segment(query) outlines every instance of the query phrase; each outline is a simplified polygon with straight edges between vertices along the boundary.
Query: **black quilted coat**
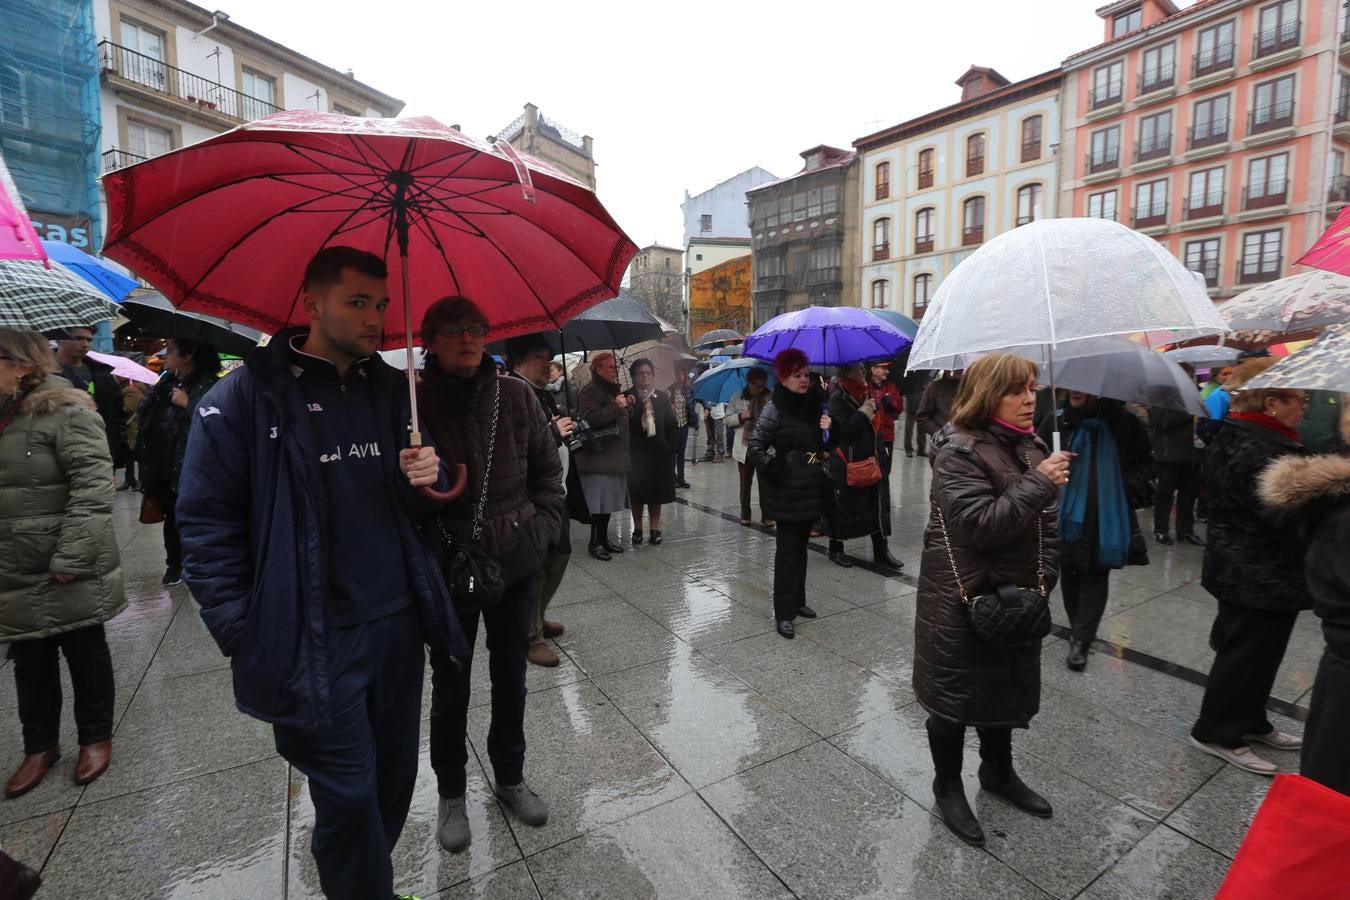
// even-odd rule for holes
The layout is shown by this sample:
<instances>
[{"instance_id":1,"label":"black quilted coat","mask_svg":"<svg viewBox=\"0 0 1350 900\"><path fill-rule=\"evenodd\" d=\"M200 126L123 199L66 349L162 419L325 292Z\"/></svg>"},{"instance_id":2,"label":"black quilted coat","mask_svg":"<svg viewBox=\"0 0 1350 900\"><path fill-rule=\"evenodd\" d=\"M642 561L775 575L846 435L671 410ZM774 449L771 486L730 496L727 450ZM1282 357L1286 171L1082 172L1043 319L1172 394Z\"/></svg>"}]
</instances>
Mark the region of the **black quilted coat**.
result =
<instances>
[{"instance_id":1,"label":"black quilted coat","mask_svg":"<svg viewBox=\"0 0 1350 900\"><path fill-rule=\"evenodd\" d=\"M880 484L862 488L847 486L847 461L860 461L877 456L878 438L872 421L859 411L859 404L841 387L830 394L828 406L832 423L831 436L838 446L830 451L827 469L834 494L835 512L830 523L830 538L840 540L862 537L883 531Z\"/></svg>"},{"instance_id":2,"label":"black quilted coat","mask_svg":"<svg viewBox=\"0 0 1350 900\"><path fill-rule=\"evenodd\" d=\"M1296 521L1284 512L1267 504L1258 495L1258 479L1275 460L1288 455L1308 455L1302 444L1258 423L1226 418L1206 450L1204 468L1209 520L1202 572L1202 586L1217 599L1240 606L1267 611L1293 611L1313 608L1313 603L1303 575L1306 545L1300 536Z\"/></svg>"},{"instance_id":3,"label":"black quilted coat","mask_svg":"<svg viewBox=\"0 0 1350 900\"><path fill-rule=\"evenodd\" d=\"M945 517L955 559L968 595L973 597L1003 583L1033 588L1037 585L1038 518L1043 532L1047 592L1053 588L1058 576L1056 486L1035 468L1049 453L1041 440L997 427L966 431L950 424L935 436L930 513L921 561L915 631L914 689L922 706L934 716L967 725L997 727L1026 727L1039 708L1041 641L1010 647L993 647L980 641L969 626L937 516L939 507Z\"/></svg>"},{"instance_id":4,"label":"black quilted coat","mask_svg":"<svg viewBox=\"0 0 1350 900\"><path fill-rule=\"evenodd\" d=\"M826 399L824 392L814 387L803 395L794 394L780 385L774 388L771 400L762 410L747 446L747 460L757 467L761 477L761 506L764 517L783 522L817 522L822 515L827 482L823 462L824 448L819 422Z\"/></svg>"}]
</instances>

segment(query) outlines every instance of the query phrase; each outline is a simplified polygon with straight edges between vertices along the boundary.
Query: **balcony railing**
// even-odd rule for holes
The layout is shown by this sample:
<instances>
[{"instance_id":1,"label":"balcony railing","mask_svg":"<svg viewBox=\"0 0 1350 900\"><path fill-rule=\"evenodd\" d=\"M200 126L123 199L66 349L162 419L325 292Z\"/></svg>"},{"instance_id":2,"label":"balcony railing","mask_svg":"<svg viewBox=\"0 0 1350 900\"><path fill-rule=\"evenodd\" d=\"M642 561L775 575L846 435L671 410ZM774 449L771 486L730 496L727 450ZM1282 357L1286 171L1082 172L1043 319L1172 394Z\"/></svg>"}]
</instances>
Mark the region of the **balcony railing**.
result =
<instances>
[{"instance_id":1,"label":"balcony railing","mask_svg":"<svg viewBox=\"0 0 1350 900\"><path fill-rule=\"evenodd\" d=\"M1284 102L1270 104L1258 107L1249 112L1247 127L1248 134L1256 134L1276 129L1292 126L1295 121L1295 102L1291 100Z\"/></svg>"},{"instance_id":2,"label":"balcony railing","mask_svg":"<svg viewBox=\"0 0 1350 900\"><path fill-rule=\"evenodd\" d=\"M1271 183L1250 186L1243 191L1242 204L1243 210L1254 210L1285 205L1288 200L1288 180Z\"/></svg>"},{"instance_id":3,"label":"balcony railing","mask_svg":"<svg viewBox=\"0 0 1350 900\"><path fill-rule=\"evenodd\" d=\"M967 177L981 174L984 172L985 158L982 154L978 156L971 156L966 159L966 173Z\"/></svg>"},{"instance_id":4,"label":"balcony railing","mask_svg":"<svg viewBox=\"0 0 1350 900\"><path fill-rule=\"evenodd\" d=\"M1341 174L1333 177L1328 190L1328 203L1350 203L1350 175Z\"/></svg>"},{"instance_id":5,"label":"balcony railing","mask_svg":"<svg viewBox=\"0 0 1350 900\"><path fill-rule=\"evenodd\" d=\"M1167 212L1167 203L1163 201L1140 207L1135 208L1132 212L1133 227L1137 229L1151 227L1166 224Z\"/></svg>"},{"instance_id":6,"label":"balcony railing","mask_svg":"<svg viewBox=\"0 0 1350 900\"><path fill-rule=\"evenodd\" d=\"M1141 72L1138 77L1138 94L1146 94L1172 86L1175 82L1176 68L1174 62L1156 67Z\"/></svg>"},{"instance_id":7,"label":"balcony railing","mask_svg":"<svg viewBox=\"0 0 1350 900\"><path fill-rule=\"evenodd\" d=\"M1276 280L1280 278L1282 267L1282 253L1277 252L1264 252L1245 257L1237 262L1236 280L1238 284L1246 284L1267 282Z\"/></svg>"},{"instance_id":8,"label":"balcony railing","mask_svg":"<svg viewBox=\"0 0 1350 900\"><path fill-rule=\"evenodd\" d=\"M1089 107L1094 110L1123 101L1123 87L1119 84L1113 88L1109 87L1099 91L1096 87L1089 89Z\"/></svg>"},{"instance_id":9,"label":"balcony railing","mask_svg":"<svg viewBox=\"0 0 1350 900\"><path fill-rule=\"evenodd\" d=\"M966 227L963 231L962 246L968 246L982 243L984 240L984 224Z\"/></svg>"},{"instance_id":10,"label":"balcony railing","mask_svg":"<svg viewBox=\"0 0 1350 900\"><path fill-rule=\"evenodd\" d=\"M1183 217L1187 220L1193 220L1223 215L1225 194L1221 191L1211 191L1198 195L1186 197L1183 201Z\"/></svg>"},{"instance_id":11,"label":"balcony railing","mask_svg":"<svg viewBox=\"0 0 1350 900\"><path fill-rule=\"evenodd\" d=\"M803 283L807 286L814 286L826 284L836 284L842 282L841 267L827 267L806 270Z\"/></svg>"},{"instance_id":12,"label":"balcony railing","mask_svg":"<svg viewBox=\"0 0 1350 900\"><path fill-rule=\"evenodd\" d=\"M280 107L189 72L176 68L154 58L104 40L98 44L102 70L134 83L150 92L173 98L183 103L240 121L248 121L280 111Z\"/></svg>"},{"instance_id":13,"label":"balcony railing","mask_svg":"<svg viewBox=\"0 0 1350 900\"><path fill-rule=\"evenodd\" d=\"M1086 170L1091 174L1120 168L1120 159L1119 148L1117 147L1100 154L1089 153L1086 158Z\"/></svg>"},{"instance_id":14,"label":"balcony railing","mask_svg":"<svg viewBox=\"0 0 1350 900\"><path fill-rule=\"evenodd\" d=\"M1188 128L1188 149L1194 149L1226 143L1228 141L1229 125L1228 117L1216 119L1204 125L1193 125Z\"/></svg>"},{"instance_id":15,"label":"balcony railing","mask_svg":"<svg viewBox=\"0 0 1350 900\"><path fill-rule=\"evenodd\" d=\"M776 274L774 275L759 275L757 281L756 290L763 291L777 291L786 289L788 276L784 274Z\"/></svg>"},{"instance_id":16,"label":"balcony railing","mask_svg":"<svg viewBox=\"0 0 1350 900\"><path fill-rule=\"evenodd\" d=\"M918 169L917 183L918 189L932 188L934 181L934 175L933 170Z\"/></svg>"},{"instance_id":17,"label":"balcony railing","mask_svg":"<svg viewBox=\"0 0 1350 900\"><path fill-rule=\"evenodd\" d=\"M919 254L932 252L934 245L934 239L930 234L929 236L916 238L914 245L914 253Z\"/></svg>"},{"instance_id":18,"label":"balcony railing","mask_svg":"<svg viewBox=\"0 0 1350 900\"><path fill-rule=\"evenodd\" d=\"M1140 162L1167 157L1171 154L1172 144L1172 137L1170 133L1156 137L1150 141L1137 140L1135 146L1135 161Z\"/></svg>"},{"instance_id":19,"label":"balcony railing","mask_svg":"<svg viewBox=\"0 0 1350 900\"><path fill-rule=\"evenodd\" d=\"M1301 27L1301 21L1297 19L1291 22L1286 22L1259 32L1253 36L1253 47L1252 58L1256 59L1298 46Z\"/></svg>"},{"instance_id":20,"label":"balcony railing","mask_svg":"<svg viewBox=\"0 0 1350 900\"><path fill-rule=\"evenodd\" d=\"M1217 287L1219 276L1219 263L1217 259L1207 259L1200 262L1197 269L1196 264L1187 264L1187 267L1190 271L1197 272L1203 276L1207 287Z\"/></svg>"},{"instance_id":21,"label":"balcony railing","mask_svg":"<svg viewBox=\"0 0 1350 900\"><path fill-rule=\"evenodd\" d=\"M1028 162L1040 159L1042 154L1042 141L1038 140L1032 142L1023 142L1021 146L1021 154L1020 158L1021 162Z\"/></svg>"},{"instance_id":22,"label":"balcony railing","mask_svg":"<svg viewBox=\"0 0 1350 900\"><path fill-rule=\"evenodd\" d=\"M888 181L886 182L877 182L875 190L875 200L880 201L888 199L890 195L890 186Z\"/></svg>"},{"instance_id":23,"label":"balcony railing","mask_svg":"<svg viewBox=\"0 0 1350 900\"><path fill-rule=\"evenodd\" d=\"M872 261L878 261L886 260L890 258L890 247L889 242L874 244L873 248Z\"/></svg>"},{"instance_id":24,"label":"balcony railing","mask_svg":"<svg viewBox=\"0 0 1350 900\"><path fill-rule=\"evenodd\" d=\"M1214 72L1223 70L1233 67L1235 55L1235 45L1231 43L1207 51L1202 50L1194 57L1192 71L1195 78Z\"/></svg>"},{"instance_id":25,"label":"balcony railing","mask_svg":"<svg viewBox=\"0 0 1350 900\"><path fill-rule=\"evenodd\" d=\"M1335 105L1334 118L1336 123L1350 121L1350 94L1342 94L1337 97Z\"/></svg>"},{"instance_id":26,"label":"balcony railing","mask_svg":"<svg viewBox=\"0 0 1350 900\"><path fill-rule=\"evenodd\" d=\"M104 152L102 156L102 170L106 173L147 160L145 157L119 150L114 148Z\"/></svg>"},{"instance_id":27,"label":"balcony railing","mask_svg":"<svg viewBox=\"0 0 1350 900\"><path fill-rule=\"evenodd\" d=\"M1036 220L1035 215L1019 215L1016 219L1016 227L1020 227Z\"/></svg>"}]
</instances>

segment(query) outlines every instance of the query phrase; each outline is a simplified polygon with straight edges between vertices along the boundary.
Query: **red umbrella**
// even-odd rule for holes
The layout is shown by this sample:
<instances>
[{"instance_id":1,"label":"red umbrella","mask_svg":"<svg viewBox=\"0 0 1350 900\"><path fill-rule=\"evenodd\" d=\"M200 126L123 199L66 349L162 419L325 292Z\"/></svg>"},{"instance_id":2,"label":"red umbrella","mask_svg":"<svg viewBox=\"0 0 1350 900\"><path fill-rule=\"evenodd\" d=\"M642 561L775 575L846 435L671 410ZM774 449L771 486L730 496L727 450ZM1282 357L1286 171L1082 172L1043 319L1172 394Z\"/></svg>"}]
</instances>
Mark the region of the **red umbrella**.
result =
<instances>
[{"instance_id":1,"label":"red umbrella","mask_svg":"<svg viewBox=\"0 0 1350 900\"><path fill-rule=\"evenodd\" d=\"M1344 275L1350 275L1350 206L1342 210L1333 223L1315 243L1296 263Z\"/></svg>"}]
</instances>

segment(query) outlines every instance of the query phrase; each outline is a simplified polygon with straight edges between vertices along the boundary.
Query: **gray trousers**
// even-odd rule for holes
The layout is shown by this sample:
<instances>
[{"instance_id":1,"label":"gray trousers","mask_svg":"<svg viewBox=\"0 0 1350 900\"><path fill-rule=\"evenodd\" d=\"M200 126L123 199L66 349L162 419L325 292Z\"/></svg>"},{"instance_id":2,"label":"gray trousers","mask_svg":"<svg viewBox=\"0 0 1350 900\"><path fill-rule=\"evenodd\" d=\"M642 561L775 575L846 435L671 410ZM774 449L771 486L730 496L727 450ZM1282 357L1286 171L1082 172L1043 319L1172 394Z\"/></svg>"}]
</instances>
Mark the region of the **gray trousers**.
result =
<instances>
[{"instance_id":1,"label":"gray trousers","mask_svg":"<svg viewBox=\"0 0 1350 900\"><path fill-rule=\"evenodd\" d=\"M537 593L530 622L529 643L533 646L544 642L543 625L546 611L550 601L556 593L567 569L571 554L570 550L552 553L546 560L543 567L541 588Z\"/></svg>"}]
</instances>

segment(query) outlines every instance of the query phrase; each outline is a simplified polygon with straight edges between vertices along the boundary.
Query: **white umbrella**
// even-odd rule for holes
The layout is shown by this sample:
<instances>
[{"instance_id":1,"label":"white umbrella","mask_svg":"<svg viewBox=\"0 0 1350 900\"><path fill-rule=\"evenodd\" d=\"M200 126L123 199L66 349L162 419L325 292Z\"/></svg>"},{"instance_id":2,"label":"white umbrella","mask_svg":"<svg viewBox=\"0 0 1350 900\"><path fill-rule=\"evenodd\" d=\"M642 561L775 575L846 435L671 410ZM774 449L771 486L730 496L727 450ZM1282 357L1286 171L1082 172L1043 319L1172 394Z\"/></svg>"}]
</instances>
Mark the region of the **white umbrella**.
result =
<instances>
[{"instance_id":1,"label":"white umbrella","mask_svg":"<svg viewBox=\"0 0 1350 900\"><path fill-rule=\"evenodd\" d=\"M1198 367L1231 365L1235 363L1240 353L1239 348L1221 345L1196 345L1166 351L1163 356L1167 359L1180 364L1190 364Z\"/></svg>"}]
</instances>

